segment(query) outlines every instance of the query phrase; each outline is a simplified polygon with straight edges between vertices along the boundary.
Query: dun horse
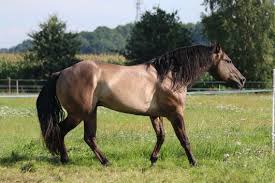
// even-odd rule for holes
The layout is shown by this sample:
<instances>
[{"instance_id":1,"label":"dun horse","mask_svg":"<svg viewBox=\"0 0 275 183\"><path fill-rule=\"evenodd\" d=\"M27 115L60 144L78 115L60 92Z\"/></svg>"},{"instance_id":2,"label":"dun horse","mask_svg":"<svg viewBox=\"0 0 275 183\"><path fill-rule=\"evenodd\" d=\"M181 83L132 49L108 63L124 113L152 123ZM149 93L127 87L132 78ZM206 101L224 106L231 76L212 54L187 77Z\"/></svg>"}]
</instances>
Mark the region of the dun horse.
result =
<instances>
[{"instance_id":1,"label":"dun horse","mask_svg":"<svg viewBox=\"0 0 275 183\"><path fill-rule=\"evenodd\" d=\"M139 115L149 116L154 129L156 133L157 141L150 158L152 164L156 163L162 145L165 137L162 117L166 117L171 123L178 139L185 151L191 165L196 165L196 161L192 153L186 132L183 113L186 98L187 88L200 76L207 71L216 78L220 79L233 86L240 88L244 87L245 79L240 72L236 69L231 60L219 45L211 46L205 46L199 45L197 46L185 47L174 50L143 64L131 66L123 66L87 61L80 62L59 72L52 75L41 91L37 100L37 108L40 125L42 133L46 146L52 154L59 154L62 162L68 162L68 157L64 142L64 138L67 133L73 129L82 121L84 121L84 139L99 160L104 166L109 162L96 144L97 116L97 106L103 106L121 112ZM67 117L65 117L62 107L67 111Z\"/></svg>"}]
</instances>

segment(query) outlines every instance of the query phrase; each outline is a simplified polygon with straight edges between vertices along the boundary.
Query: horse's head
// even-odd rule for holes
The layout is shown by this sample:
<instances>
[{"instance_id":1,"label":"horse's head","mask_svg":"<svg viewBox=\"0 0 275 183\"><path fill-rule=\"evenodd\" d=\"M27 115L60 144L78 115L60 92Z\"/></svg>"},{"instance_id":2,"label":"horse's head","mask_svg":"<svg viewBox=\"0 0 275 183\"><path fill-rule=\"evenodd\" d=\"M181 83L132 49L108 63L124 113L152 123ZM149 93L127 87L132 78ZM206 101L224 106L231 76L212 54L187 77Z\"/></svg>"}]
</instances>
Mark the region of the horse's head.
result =
<instances>
[{"instance_id":1,"label":"horse's head","mask_svg":"<svg viewBox=\"0 0 275 183\"><path fill-rule=\"evenodd\" d=\"M234 65L232 62L232 61L227 55L221 48L219 44L216 44L213 48L212 53L212 57L213 65L210 70L210 74L214 76L216 79L224 81L229 85L240 89L243 88L246 80L245 78Z\"/></svg>"}]
</instances>

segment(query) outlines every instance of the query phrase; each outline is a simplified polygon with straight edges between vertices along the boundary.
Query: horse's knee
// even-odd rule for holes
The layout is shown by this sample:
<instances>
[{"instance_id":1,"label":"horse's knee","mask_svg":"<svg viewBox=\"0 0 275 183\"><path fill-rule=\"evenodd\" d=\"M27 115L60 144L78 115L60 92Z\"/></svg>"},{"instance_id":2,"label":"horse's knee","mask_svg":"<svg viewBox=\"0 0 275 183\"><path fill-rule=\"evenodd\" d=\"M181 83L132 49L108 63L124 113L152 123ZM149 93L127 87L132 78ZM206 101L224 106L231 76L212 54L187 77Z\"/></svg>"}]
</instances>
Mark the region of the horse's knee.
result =
<instances>
[{"instance_id":1,"label":"horse's knee","mask_svg":"<svg viewBox=\"0 0 275 183\"><path fill-rule=\"evenodd\" d=\"M89 135L84 135L84 141L90 146L92 147L90 148L94 148L92 149L96 148L95 137L87 136Z\"/></svg>"},{"instance_id":2,"label":"horse's knee","mask_svg":"<svg viewBox=\"0 0 275 183\"><path fill-rule=\"evenodd\" d=\"M86 135L84 135L84 140L88 145L91 144L92 140L91 142L91 137L90 137Z\"/></svg>"}]
</instances>

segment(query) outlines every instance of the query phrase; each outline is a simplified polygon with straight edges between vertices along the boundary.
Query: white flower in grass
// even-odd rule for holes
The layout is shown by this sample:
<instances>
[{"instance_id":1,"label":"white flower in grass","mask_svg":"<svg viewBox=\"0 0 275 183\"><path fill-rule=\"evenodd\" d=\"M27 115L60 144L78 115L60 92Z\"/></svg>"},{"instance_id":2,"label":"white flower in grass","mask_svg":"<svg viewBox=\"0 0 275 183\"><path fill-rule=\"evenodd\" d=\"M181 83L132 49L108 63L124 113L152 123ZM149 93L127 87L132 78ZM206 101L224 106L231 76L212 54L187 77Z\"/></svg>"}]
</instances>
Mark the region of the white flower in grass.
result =
<instances>
[{"instance_id":1,"label":"white flower in grass","mask_svg":"<svg viewBox=\"0 0 275 183\"><path fill-rule=\"evenodd\" d=\"M228 153L224 154L224 156L223 161L227 161L229 159L230 155Z\"/></svg>"}]
</instances>

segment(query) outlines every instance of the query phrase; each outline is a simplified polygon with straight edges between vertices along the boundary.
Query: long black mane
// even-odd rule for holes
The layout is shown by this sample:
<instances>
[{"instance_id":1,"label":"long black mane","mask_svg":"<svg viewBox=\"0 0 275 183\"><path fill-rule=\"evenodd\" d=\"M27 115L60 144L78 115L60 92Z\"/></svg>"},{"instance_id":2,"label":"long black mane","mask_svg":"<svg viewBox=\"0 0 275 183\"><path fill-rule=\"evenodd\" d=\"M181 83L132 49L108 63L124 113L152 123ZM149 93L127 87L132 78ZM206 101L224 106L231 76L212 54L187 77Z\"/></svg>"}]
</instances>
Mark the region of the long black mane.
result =
<instances>
[{"instance_id":1,"label":"long black mane","mask_svg":"<svg viewBox=\"0 0 275 183\"><path fill-rule=\"evenodd\" d=\"M185 47L176 49L172 51L166 53L147 62L148 65L154 66L157 71L158 76L161 81L166 77L169 72L171 72L172 86L173 88L177 88L184 85L187 86L191 85L193 81L197 79L202 73L206 71L210 68L212 64L211 55L213 46L209 46L211 47L200 45L195 46Z\"/></svg>"}]
</instances>

